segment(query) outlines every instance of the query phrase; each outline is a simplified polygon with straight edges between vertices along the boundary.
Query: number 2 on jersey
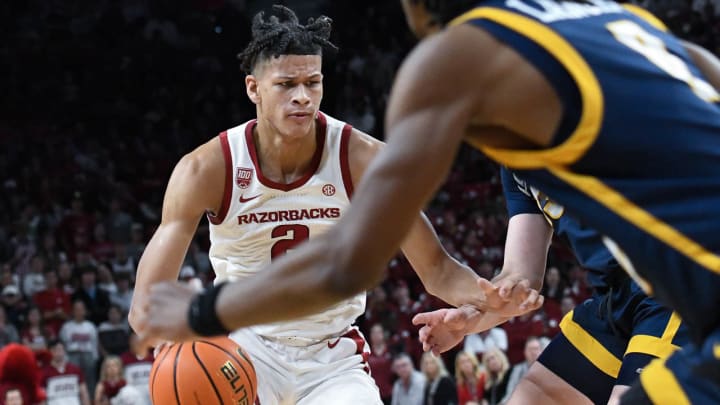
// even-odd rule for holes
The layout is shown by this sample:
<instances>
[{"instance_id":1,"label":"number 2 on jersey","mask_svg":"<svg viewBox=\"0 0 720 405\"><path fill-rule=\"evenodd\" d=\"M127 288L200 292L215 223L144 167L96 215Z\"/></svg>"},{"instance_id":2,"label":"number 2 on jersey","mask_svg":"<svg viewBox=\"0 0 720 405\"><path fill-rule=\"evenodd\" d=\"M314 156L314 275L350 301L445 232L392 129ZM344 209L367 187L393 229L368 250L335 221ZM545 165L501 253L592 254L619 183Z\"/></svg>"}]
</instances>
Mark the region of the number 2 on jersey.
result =
<instances>
[{"instance_id":1,"label":"number 2 on jersey","mask_svg":"<svg viewBox=\"0 0 720 405\"><path fill-rule=\"evenodd\" d=\"M643 55L652 63L671 76L688 84L697 96L707 102L715 102L720 101L720 94L706 81L693 75L686 63L679 57L669 52L662 40L648 32L635 22L628 20L621 20L607 24L606 27L620 43Z\"/></svg>"},{"instance_id":2,"label":"number 2 on jersey","mask_svg":"<svg viewBox=\"0 0 720 405\"><path fill-rule=\"evenodd\" d=\"M290 224L286 225L280 225L274 228L271 233L272 239L290 236L287 238L283 238L274 243L271 249L271 259L275 259L309 238L309 229L306 225L296 224Z\"/></svg>"}]
</instances>

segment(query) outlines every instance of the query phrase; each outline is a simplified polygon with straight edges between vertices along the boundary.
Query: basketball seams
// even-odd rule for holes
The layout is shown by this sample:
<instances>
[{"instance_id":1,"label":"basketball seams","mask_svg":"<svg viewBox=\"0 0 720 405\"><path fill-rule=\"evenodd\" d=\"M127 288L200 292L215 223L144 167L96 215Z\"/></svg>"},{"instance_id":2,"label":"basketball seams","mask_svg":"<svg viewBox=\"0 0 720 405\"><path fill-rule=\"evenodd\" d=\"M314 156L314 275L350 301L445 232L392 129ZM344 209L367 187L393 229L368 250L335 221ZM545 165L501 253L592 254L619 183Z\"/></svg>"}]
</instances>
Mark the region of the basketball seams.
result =
<instances>
[{"instance_id":1,"label":"basketball seams","mask_svg":"<svg viewBox=\"0 0 720 405\"><path fill-rule=\"evenodd\" d=\"M155 392L155 380L158 372L162 363L168 355L172 349L172 346L169 346L162 357L155 366L155 369L150 381L151 390L150 395L151 393L151 398L153 403L156 403L154 394Z\"/></svg>"},{"instance_id":2,"label":"basketball seams","mask_svg":"<svg viewBox=\"0 0 720 405\"><path fill-rule=\"evenodd\" d=\"M181 405L180 400L179 393L177 385L177 368L180 355L182 347L185 344L181 343L179 346L175 356L173 367L173 386L176 399L178 405Z\"/></svg>"},{"instance_id":3,"label":"basketball seams","mask_svg":"<svg viewBox=\"0 0 720 405\"><path fill-rule=\"evenodd\" d=\"M209 372L202 361L197 353L196 348L196 342L192 342L192 351L195 358L205 374L213 389L218 399L220 405L223 405L223 401L221 396Z\"/></svg>"},{"instance_id":4,"label":"basketball seams","mask_svg":"<svg viewBox=\"0 0 720 405\"><path fill-rule=\"evenodd\" d=\"M237 362L240 367L245 375L251 389L251 398L256 398L256 388L251 384L252 380L248 372L243 365L243 362L239 359L231 352L227 350L223 347L212 342L205 340L200 340L200 342L213 346L219 349L224 352ZM241 355L245 363L250 365L254 374L255 374L255 370L253 364L242 353Z\"/></svg>"}]
</instances>

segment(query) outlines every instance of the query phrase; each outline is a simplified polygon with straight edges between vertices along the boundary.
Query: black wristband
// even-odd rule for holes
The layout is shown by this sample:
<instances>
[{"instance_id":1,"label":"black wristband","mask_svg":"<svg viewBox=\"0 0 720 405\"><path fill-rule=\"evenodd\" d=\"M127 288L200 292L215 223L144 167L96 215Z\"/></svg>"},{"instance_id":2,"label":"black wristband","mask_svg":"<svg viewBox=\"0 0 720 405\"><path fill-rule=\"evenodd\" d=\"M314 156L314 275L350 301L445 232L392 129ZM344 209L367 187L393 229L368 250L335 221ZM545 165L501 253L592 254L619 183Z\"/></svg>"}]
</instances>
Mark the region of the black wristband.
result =
<instances>
[{"instance_id":1,"label":"black wristband","mask_svg":"<svg viewBox=\"0 0 720 405\"><path fill-rule=\"evenodd\" d=\"M218 297L221 291L227 283L223 283L213 286L207 289L194 297L188 311L188 322L191 329L199 336L207 336L228 335L230 332L221 322L218 317L215 306Z\"/></svg>"}]
</instances>

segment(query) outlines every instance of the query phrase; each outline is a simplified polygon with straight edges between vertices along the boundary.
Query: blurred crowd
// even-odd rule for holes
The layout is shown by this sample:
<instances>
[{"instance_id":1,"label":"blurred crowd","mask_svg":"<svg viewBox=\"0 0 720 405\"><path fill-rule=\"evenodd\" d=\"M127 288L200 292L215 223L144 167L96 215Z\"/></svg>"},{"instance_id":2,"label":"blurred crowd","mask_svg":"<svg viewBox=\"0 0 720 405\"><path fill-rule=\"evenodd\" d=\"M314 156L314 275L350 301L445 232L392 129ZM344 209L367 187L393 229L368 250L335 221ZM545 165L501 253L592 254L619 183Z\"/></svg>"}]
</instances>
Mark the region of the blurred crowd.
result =
<instances>
[{"instance_id":1,"label":"blurred crowd","mask_svg":"<svg viewBox=\"0 0 720 405\"><path fill-rule=\"evenodd\" d=\"M77 392L63 392L61 387L48 387L49 394L78 396L83 404L108 403L129 385L147 400L147 379L152 361L151 353L139 353L126 320L138 261L159 220L164 186L178 157L221 131L254 117L235 56L248 41L251 14L272 2L243 0L29 0L22 2L0 2L0 56L9 62L0 65L0 174L0 347L15 341L33 348L44 361L46 381L59 373L74 373L82 383ZM371 369L386 402L418 405L424 396L437 395L435 403L501 403L545 343L557 333L560 317L591 294L581 270L563 241L554 241L542 294L547 297L544 308L481 334L467 337L463 345L437 359L423 354L411 318L417 313L445 305L426 293L404 257L392 259L384 283L369 292L367 311L357 322L372 345ZM303 19L323 12L334 18L333 40L342 50L325 58L325 97L322 110L382 139L383 114L394 72L413 43L398 3L372 0L359 7L333 1L287 2ZM489 279L501 269L507 220L497 168L474 150L463 148L448 180L426 211L448 252ZM678 34L716 52L720 50L719 0L638 1L655 12ZM213 274L207 255L207 225L201 224L179 276L210 283Z\"/></svg>"}]
</instances>

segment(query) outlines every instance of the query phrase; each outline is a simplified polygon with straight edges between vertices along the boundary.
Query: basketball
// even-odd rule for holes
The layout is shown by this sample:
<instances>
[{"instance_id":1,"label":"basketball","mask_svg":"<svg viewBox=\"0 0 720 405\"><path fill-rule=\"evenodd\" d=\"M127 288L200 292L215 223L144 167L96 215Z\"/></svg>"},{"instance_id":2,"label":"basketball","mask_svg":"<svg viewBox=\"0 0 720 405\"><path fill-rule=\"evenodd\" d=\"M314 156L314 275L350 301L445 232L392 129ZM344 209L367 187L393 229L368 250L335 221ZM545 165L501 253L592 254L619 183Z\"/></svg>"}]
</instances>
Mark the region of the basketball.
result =
<instances>
[{"instance_id":1,"label":"basketball","mask_svg":"<svg viewBox=\"0 0 720 405\"><path fill-rule=\"evenodd\" d=\"M225 336L215 338L206 338L190 342L172 344L162 348L152 366L149 383L150 396L153 404L160 405L230 404L253 405L257 395L257 377L249 357L238 344Z\"/></svg>"}]
</instances>

